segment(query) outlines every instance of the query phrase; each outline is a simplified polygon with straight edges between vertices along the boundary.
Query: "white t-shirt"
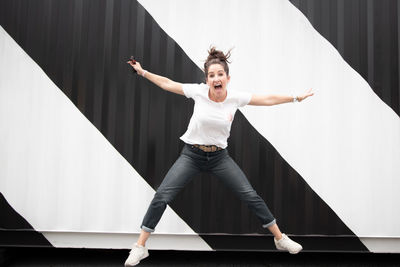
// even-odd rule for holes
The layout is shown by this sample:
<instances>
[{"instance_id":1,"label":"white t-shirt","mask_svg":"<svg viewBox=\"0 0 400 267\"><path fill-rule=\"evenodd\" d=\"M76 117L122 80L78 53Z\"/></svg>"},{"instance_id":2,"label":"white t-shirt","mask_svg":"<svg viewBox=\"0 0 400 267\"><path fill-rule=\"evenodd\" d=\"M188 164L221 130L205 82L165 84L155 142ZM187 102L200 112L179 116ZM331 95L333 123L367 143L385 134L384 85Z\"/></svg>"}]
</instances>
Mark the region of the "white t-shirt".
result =
<instances>
[{"instance_id":1,"label":"white t-shirt","mask_svg":"<svg viewBox=\"0 0 400 267\"><path fill-rule=\"evenodd\" d=\"M195 101L194 110L187 130L184 135L179 138L188 144L211 145L215 145L223 148L227 148L227 140L230 134L231 125L237 108L247 105L250 102L252 94L245 92L240 92L227 89L227 98L222 102L214 102L208 97L209 85L201 83L203 84L183 84L183 92L187 98L191 98Z\"/></svg>"}]
</instances>

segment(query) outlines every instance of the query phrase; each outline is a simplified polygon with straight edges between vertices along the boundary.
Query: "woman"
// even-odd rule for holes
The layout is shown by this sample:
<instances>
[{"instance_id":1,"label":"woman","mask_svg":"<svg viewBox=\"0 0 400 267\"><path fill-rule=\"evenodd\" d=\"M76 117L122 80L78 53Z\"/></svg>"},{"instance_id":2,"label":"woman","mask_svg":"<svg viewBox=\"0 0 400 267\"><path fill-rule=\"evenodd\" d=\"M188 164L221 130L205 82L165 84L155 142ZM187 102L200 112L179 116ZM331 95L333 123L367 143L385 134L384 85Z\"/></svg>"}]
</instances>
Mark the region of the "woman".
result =
<instances>
[{"instance_id":1,"label":"woman","mask_svg":"<svg viewBox=\"0 0 400 267\"><path fill-rule=\"evenodd\" d=\"M133 60L128 62L138 74L165 90L191 98L195 101L194 111L187 130L181 138L185 144L180 156L168 172L156 193L143 220L141 233L137 242L132 249L124 266L134 266L149 255L145 244L151 232L153 232L167 205L190 180L195 175L203 171L208 171L213 173L219 178L244 201L260 220L263 227L268 229L273 235L276 247L280 250L286 250L293 254L297 253L303 248L280 231L273 216L265 203L254 190L241 170L231 158L226 149L232 121L237 108L246 105L253 105L268 106L303 100L312 95L311 89L302 95L295 97L283 95L254 95L244 92L239 92L226 89L230 80L228 62L230 51L226 54L212 47L208 52L208 57L204 65L206 84L182 84L144 70L139 63Z\"/></svg>"}]
</instances>

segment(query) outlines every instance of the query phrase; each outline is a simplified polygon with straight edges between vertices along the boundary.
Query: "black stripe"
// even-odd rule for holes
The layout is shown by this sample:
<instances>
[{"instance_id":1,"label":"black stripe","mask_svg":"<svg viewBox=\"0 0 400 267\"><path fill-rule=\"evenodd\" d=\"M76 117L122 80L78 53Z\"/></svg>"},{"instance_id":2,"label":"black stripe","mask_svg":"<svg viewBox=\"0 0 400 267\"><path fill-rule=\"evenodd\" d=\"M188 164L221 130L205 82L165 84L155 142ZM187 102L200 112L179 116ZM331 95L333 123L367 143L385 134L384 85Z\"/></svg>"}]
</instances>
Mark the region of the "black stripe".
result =
<instances>
[{"instance_id":1,"label":"black stripe","mask_svg":"<svg viewBox=\"0 0 400 267\"><path fill-rule=\"evenodd\" d=\"M213 244L214 250L227 251L276 251L276 250L272 236L252 235L221 235L216 234L212 235L200 235L207 243ZM354 236L290 236L290 238L301 244L303 248L303 251L312 252L360 252L360 242L358 238Z\"/></svg>"},{"instance_id":2,"label":"black stripe","mask_svg":"<svg viewBox=\"0 0 400 267\"><path fill-rule=\"evenodd\" d=\"M299 8L309 20L317 31L329 41L339 52L347 63L355 70L366 80L377 95L400 116L399 63L399 18L398 13L400 2L396 0L382 0L368 1L350 0L342 1L330 0L326 1L314 0L290 0L294 5Z\"/></svg>"},{"instance_id":3,"label":"black stripe","mask_svg":"<svg viewBox=\"0 0 400 267\"><path fill-rule=\"evenodd\" d=\"M17 212L11 207L1 192L0 195L0 210L1 214L0 219L0 246L45 246L47 247L52 246L42 234L34 230L32 226Z\"/></svg>"},{"instance_id":4,"label":"black stripe","mask_svg":"<svg viewBox=\"0 0 400 267\"><path fill-rule=\"evenodd\" d=\"M146 69L180 82L202 82L204 74L189 58L174 40L166 34L139 3L127 0L103 1L36 1L29 13L25 13L27 3L21 0L15 1L1 1L0 8L7 11L1 19L1 24L7 31L43 69L47 74L146 180L153 188L157 188L164 176L179 154L182 144L179 139L186 129L192 112L193 103L180 96L170 94L162 91L140 77L132 74L125 62L133 53ZM250 124L239 111L232 127L229 149L232 156L242 168L257 191L264 198L276 217L281 228L286 232L298 235L333 235L355 236L352 232L298 174ZM227 190L210 175L204 174L195 179L178 196L171 206L197 233L227 233L232 234L265 233L254 215ZM212 248L220 248L214 239L205 238ZM367 249L358 241L356 250L362 251ZM43 52L44 45L47 52Z\"/></svg>"}]
</instances>

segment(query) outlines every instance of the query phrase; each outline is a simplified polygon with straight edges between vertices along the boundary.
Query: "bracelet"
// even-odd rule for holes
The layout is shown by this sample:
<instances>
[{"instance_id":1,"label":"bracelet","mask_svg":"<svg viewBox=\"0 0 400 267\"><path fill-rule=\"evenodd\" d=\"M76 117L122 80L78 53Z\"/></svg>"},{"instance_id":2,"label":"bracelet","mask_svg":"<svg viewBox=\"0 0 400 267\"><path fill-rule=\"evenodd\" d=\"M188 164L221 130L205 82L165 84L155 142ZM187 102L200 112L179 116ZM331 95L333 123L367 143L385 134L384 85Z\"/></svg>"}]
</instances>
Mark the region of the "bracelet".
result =
<instances>
[{"instance_id":1,"label":"bracelet","mask_svg":"<svg viewBox=\"0 0 400 267\"><path fill-rule=\"evenodd\" d=\"M145 77L145 73L148 71L144 70L142 74L143 77Z\"/></svg>"},{"instance_id":2,"label":"bracelet","mask_svg":"<svg viewBox=\"0 0 400 267\"><path fill-rule=\"evenodd\" d=\"M293 98L293 103L298 102L299 102L299 100L297 96L292 96Z\"/></svg>"}]
</instances>

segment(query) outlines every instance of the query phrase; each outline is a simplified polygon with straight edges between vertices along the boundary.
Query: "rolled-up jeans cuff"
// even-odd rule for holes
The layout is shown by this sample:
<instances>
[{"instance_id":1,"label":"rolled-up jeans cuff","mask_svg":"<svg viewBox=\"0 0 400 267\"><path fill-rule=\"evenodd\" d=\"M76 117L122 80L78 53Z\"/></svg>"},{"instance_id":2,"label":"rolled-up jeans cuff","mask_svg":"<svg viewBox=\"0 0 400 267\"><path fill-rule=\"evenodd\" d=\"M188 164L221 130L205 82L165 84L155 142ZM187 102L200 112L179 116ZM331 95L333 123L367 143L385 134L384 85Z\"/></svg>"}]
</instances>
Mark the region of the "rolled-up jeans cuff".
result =
<instances>
[{"instance_id":1,"label":"rolled-up jeans cuff","mask_svg":"<svg viewBox=\"0 0 400 267\"><path fill-rule=\"evenodd\" d=\"M156 230L147 227L143 225L141 227L142 231L143 230L150 233L154 232Z\"/></svg>"},{"instance_id":2,"label":"rolled-up jeans cuff","mask_svg":"<svg viewBox=\"0 0 400 267\"><path fill-rule=\"evenodd\" d=\"M262 225L263 228L267 228L275 224L276 224L276 219L275 219L269 223Z\"/></svg>"}]
</instances>

